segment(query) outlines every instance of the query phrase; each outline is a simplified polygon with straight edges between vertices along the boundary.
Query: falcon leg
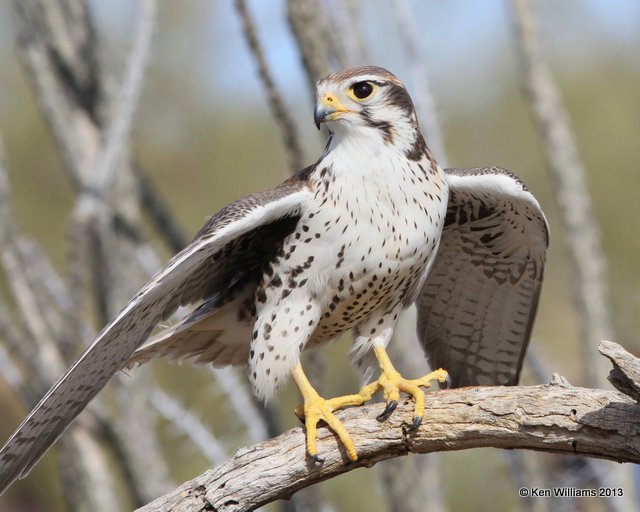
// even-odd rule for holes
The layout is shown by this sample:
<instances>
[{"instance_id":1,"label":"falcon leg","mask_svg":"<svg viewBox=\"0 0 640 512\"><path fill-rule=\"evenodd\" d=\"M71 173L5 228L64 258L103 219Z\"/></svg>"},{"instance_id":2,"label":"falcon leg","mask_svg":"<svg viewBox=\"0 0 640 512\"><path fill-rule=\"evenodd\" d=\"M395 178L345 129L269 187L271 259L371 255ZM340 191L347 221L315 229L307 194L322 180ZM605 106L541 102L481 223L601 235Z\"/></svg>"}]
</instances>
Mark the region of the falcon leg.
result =
<instances>
[{"instance_id":1,"label":"falcon leg","mask_svg":"<svg viewBox=\"0 0 640 512\"><path fill-rule=\"evenodd\" d=\"M415 404L413 421L409 431L413 431L418 428L424 415L424 406L425 396L420 386L428 387L432 381L437 380L442 383L449 382L448 373L441 368L418 379L409 380L402 377L392 364L383 346L374 346L374 351L381 369L381 375L378 380L371 383L361 389L358 394L347 395L328 399L322 398L313 387L307 378L299 362L292 371L292 375L303 396L303 404L296 407L295 414L305 422L307 455L318 462L324 461L318 456L316 444L317 424L323 419L339 438L345 449L350 460L354 462L358 460L354 442L342 423L334 416L333 411L348 406L361 405L372 398L375 392L382 388L387 405L384 411L377 418L381 420L386 419L395 409L399 400L400 391L410 394L414 398Z\"/></svg>"},{"instance_id":2,"label":"falcon leg","mask_svg":"<svg viewBox=\"0 0 640 512\"><path fill-rule=\"evenodd\" d=\"M383 346L374 346L373 348L381 369L381 374L378 380L366 387L376 386L374 392L378 389L382 389L384 393L384 397L387 403L385 410L378 417L379 420L385 420L395 409L399 400L399 395L400 391L410 394L414 398L415 404L413 420L409 432L415 431L421 423L424 415L425 394L419 387L429 387L431 382L436 380L442 383L449 382L450 378L445 370L441 369L436 370L418 379L409 380L402 377L392 364L386 351Z\"/></svg>"},{"instance_id":3,"label":"falcon leg","mask_svg":"<svg viewBox=\"0 0 640 512\"><path fill-rule=\"evenodd\" d=\"M342 423L334 416L333 411L349 405L360 405L370 398L378 387L369 385L358 394L326 399L322 398L312 386L305 374L299 362L292 371L293 377L303 396L303 404L297 407L295 412L298 417L305 422L306 431L307 455L318 462L324 461L317 454L316 439L318 422L323 419L339 438L345 449L350 460L354 462L358 460L354 442ZM373 392L366 394L367 388L370 388Z\"/></svg>"}]
</instances>

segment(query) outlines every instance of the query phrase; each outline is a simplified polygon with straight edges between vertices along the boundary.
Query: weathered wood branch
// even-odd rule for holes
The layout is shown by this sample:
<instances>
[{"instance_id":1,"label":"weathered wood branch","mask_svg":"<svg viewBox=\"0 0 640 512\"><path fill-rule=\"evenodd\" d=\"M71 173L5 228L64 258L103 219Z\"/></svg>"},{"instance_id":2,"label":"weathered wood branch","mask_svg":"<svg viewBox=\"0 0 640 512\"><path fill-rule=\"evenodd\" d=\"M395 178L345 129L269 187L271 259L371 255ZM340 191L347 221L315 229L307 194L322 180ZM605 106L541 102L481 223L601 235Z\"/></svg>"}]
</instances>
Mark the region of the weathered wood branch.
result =
<instances>
[{"instance_id":1,"label":"weathered wood branch","mask_svg":"<svg viewBox=\"0 0 640 512\"><path fill-rule=\"evenodd\" d=\"M620 391L640 402L640 360L634 357L616 343L608 341L602 341L598 348L600 353L611 360L613 367L608 377L609 382Z\"/></svg>"},{"instance_id":2,"label":"weathered wood branch","mask_svg":"<svg viewBox=\"0 0 640 512\"><path fill-rule=\"evenodd\" d=\"M375 419L382 405L378 404L350 409L337 413L357 444L360 461L348 464L347 457L331 432L326 429L319 430L319 451L326 459L321 466L304 457L305 437L303 428L295 428L271 440L240 449L232 459L186 483L171 493L138 510L146 512L170 510L174 512L215 510L221 512L236 512L252 510L271 501L290 497L297 490L363 466L369 467L382 460L412 453L426 453L484 447L533 450L601 458L621 462L640 463L640 407L634 399L619 392L573 387L556 378L553 384L524 387L480 387L438 391L427 395L427 412L422 425L415 434L405 435L404 430L412 415L412 403L402 403L388 421L379 422ZM617 361L634 362L634 357L623 351L616 351Z\"/></svg>"}]
</instances>

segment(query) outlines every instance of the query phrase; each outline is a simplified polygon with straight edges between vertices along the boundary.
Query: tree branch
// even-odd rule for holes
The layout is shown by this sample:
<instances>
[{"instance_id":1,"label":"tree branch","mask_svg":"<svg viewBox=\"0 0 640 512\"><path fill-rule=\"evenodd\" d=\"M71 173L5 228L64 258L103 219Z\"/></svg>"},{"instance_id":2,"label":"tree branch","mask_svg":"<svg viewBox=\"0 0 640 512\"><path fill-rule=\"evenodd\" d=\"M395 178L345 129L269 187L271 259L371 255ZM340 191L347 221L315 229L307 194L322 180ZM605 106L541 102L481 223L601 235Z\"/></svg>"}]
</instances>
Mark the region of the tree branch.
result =
<instances>
[{"instance_id":1,"label":"tree branch","mask_svg":"<svg viewBox=\"0 0 640 512\"><path fill-rule=\"evenodd\" d=\"M303 64L312 90L316 81L322 77L339 68L345 67L345 60L339 38L339 33L330 30L327 13L322 4L317 0L287 0L287 14L290 26L301 54ZM338 63L332 68L332 63Z\"/></svg>"},{"instance_id":2,"label":"tree branch","mask_svg":"<svg viewBox=\"0 0 640 512\"><path fill-rule=\"evenodd\" d=\"M618 344L608 341L602 341L599 346L598 349L601 354L610 359L614 367L609 374L608 379L612 385L625 394L640 402L640 360L634 357L625 350Z\"/></svg>"},{"instance_id":3,"label":"tree branch","mask_svg":"<svg viewBox=\"0 0 640 512\"><path fill-rule=\"evenodd\" d=\"M319 451L326 460L321 466L302 456L305 449L305 437L303 428L295 428L274 439L238 450L234 458L186 483L171 493L138 510L142 512L170 510L174 512L216 510L220 512L238 512L251 510L275 500L288 498L297 490L360 467L370 467L382 460L412 453L425 453L485 447L520 449L572 454L640 464L640 408L633 399L618 392L574 387L557 380L551 384L526 387L480 387L438 391L427 395L426 406L427 412L422 425L414 435L403 433L412 415L412 404L406 400L386 422L379 422L375 419L382 405L376 404L342 411L337 414L355 441L361 459L355 463L348 463L346 455L329 429L319 429ZM620 357L630 362L634 359L629 353L618 353Z\"/></svg>"},{"instance_id":4,"label":"tree branch","mask_svg":"<svg viewBox=\"0 0 640 512\"><path fill-rule=\"evenodd\" d=\"M245 0L235 0L235 6L242 23L243 33L257 66L259 75L266 91L269 106L281 132L290 168L292 174L305 166L297 130L293 121L286 107L281 94L276 84L266 59L264 50L258 38L256 26Z\"/></svg>"}]
</instances>

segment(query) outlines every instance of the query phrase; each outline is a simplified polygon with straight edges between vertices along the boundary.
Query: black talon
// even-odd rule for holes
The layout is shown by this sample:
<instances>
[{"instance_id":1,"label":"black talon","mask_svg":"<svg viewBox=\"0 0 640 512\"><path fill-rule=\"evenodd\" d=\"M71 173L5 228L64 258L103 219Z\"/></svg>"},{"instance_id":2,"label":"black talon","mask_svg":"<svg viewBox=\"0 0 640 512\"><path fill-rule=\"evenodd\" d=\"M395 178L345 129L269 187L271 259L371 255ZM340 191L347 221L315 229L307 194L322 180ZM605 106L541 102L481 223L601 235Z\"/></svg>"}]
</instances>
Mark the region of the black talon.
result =
<instances>
[{"instance_id":1,"label":"black talon","mask_svg":"<svg viewBox=\"0 0 640 512\"><path fill-rule=\"evenodd\" d=\"M439 385L440 389L449 389L453 387L453 383L451 378L450 375L447 374L445 378L445 383L439 382Z\"/></svg>"},{"instance_id":2,"label":"black talon","mask_svg":"<svg viewBox=\"0 0 640 512\"><path fill-rule=\"evenodd\" d=\"M304 424L305 424L305 418L304 409L302 405L298 405L293 411L295 416Z\"/></svg>"},{"instance_id":3,"label":"black talon","mask_svg":"<svg viewBox=\"0 0 640 512\"><path fill-rule=\"evenodd\" d=\"M405 431L408 433L412 433L416 431L419 427L420 426L422 421L422 417L414 417L411 426Z\"/></svg>"},{"instance_id":4,"label":"black talon","mask_svg":"<svg viewBox=\"0 0 640 512\"><path fill-rule=\"evenodd\" d=\"M395 410L398 404L399 403L395 400L390 400L392 401L387 402L386 406L382 413L375 418L379 421L383 421L387 419Z\"/></svg>"},{"instance_id":5,"label":"black talon","mask_svg":"<svg viewBox=\"0 0 640 512\"><path fill-rule=\"evenodd\" d=\"M316 454L311 454L307 452L307 456L312 459L315 463L322 464L324 463L324 459L320 457Z\"/></svg>"}]
</instances>

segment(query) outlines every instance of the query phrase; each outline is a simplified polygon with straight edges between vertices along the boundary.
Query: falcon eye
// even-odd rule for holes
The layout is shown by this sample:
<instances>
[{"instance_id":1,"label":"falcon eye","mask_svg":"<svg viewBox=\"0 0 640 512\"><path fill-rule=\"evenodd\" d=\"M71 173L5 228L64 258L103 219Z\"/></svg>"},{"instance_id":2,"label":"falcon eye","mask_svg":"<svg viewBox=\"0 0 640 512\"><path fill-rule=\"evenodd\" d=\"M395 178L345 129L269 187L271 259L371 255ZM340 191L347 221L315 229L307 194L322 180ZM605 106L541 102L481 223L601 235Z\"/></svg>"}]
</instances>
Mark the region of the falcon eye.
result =
<instances>
[{"instance_id":1,"label":"falcon eye","mask_svg":"<svg viewBox=\"0 0 640 512\"><path fill-rule=\"evenodd\" d=\"M352 91L354 96L358 99L364 99L368 97L372 94L374 87L370 82L362 81L364 82L358 82L351 86Z\"/></svg>"}]
</instances>

